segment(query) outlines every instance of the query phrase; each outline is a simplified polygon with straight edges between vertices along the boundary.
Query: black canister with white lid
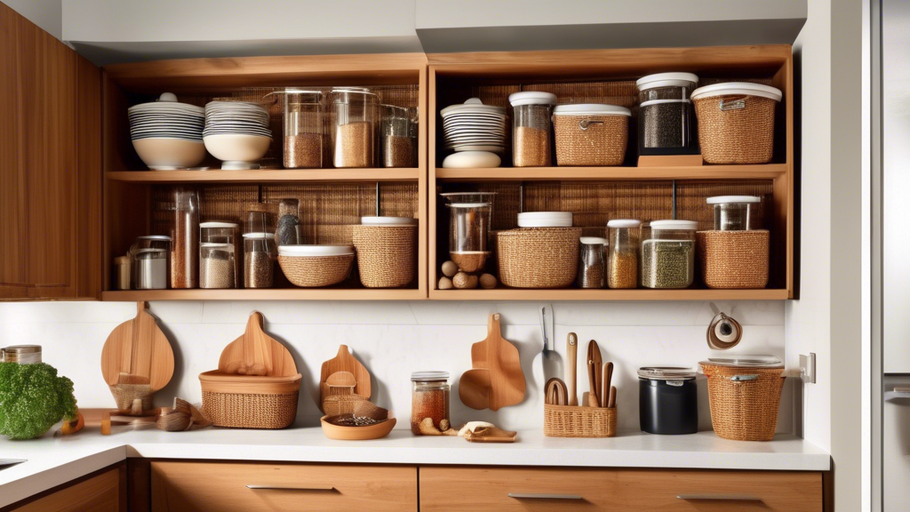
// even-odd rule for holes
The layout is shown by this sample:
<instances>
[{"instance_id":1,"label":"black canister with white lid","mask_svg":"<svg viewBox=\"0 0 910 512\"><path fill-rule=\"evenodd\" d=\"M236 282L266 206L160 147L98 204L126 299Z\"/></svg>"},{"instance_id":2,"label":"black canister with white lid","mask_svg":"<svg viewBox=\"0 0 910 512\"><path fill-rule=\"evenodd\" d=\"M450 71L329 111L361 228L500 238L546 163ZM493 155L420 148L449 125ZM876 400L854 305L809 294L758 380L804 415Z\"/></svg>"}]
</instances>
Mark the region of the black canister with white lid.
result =
<instances>
[{"instance_id":1,"label":"black canister with white lid","mask_svg":"<svg viewBox=\"0 0 910 512\"><path fill-rule=\"evenodd\" d=\"M643 367L638 370L639 382L640 427L642 431L654 434L670 435L691 434L698 432L698 414L696 372L690 368L678 367Z\"/></svg>"}]
</instances>

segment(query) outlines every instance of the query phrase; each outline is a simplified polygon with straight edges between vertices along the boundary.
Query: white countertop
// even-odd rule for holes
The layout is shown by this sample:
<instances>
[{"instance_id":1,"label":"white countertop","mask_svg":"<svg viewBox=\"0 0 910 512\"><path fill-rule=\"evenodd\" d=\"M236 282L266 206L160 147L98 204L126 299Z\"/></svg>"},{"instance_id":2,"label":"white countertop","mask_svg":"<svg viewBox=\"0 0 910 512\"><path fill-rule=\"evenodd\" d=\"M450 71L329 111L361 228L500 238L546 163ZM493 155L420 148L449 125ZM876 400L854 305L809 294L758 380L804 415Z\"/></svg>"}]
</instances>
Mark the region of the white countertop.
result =
<instances>
[{"instance_id":1,"label":"white countertop","mask_svg":"<svg viewBox=\"0 0 910 512\"><path fill-rule=\"evenodd\" d=\"M65 437L47 435L41 439L28 441L0 440L0 458L21 458L29 461L0 471L0 508L128 458L213 459L268 461L409 464L552 466L583 467L637 467L662 468L825 471L830 469L830 456L825 451L792 435L778 435L772 442L740 442L721 439L711 431L685 436L662 436L633 432L606 439L547 438L539 431L522 431L514 444L469 443L461 438L414 436L407 429L396 429L387 438L368 441L335 441L325 438L320 428L300 428L275 431L237 430L213 428L189 432L171 433L155 430L116 432L110 436L101 436L96 429L86 429L76 435Z\"/></svg>"}]
</instances>

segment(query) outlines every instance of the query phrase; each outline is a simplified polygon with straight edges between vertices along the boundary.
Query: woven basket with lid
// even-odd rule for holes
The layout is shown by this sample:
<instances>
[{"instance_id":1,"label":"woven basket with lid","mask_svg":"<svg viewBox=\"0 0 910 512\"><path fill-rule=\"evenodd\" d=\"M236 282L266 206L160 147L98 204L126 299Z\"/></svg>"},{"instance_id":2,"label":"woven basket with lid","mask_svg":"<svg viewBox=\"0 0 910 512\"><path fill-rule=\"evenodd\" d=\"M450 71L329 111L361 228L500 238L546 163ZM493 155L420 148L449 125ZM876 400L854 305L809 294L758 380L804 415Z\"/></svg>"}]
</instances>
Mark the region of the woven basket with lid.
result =
<instances>
[{"instance_id":1,"label":"woven basket with lid","mask_svg":"<svg viewBox=\"0 0 910 512\"><path fill-rule=\"evenodd\" d=\"M768 368L725 366L708 362L700 363L703 372L708 378L709 401L714 432L722 438L745 441L769 441L774 438L782 389L785 379L782 375L784 370L783 366Z\"/></svg>"},{"instance_id":2,"label":"woven basket with lid","mask_svg":"<svg viewBox=\"0 0 910 512\"><path fill-rule=\"evenodd\" d=\"M497 236L497 258L501 283L506 286L517 288L564 288L572 285L576 279L578 262L579 244L582 228L573 227L569 228L520 228L499 232Z\"/></svg>"},{"instance_id":3,"label":"woven basket with lid","mask_svg":"<svg viewBox=\"0 0 910 512\"><path fill-rule=\"evenodd\" d=\"M617 166L623 163L628 142L629 121L630 113L629 109L613 105L585 104L557 106L554 111L553 121L557 162L558 166Z\"/></svg>"},{"instance_id":4,"label":"woven basket with lid","mask_svg":"<svg viewBox=\"0 0 910 512\"><path fill-rule=\"evenodd\" d=\"M698 123L699 140L704 161L713 164L758 164L770 162L773 156L775 110L781 98L781 91L773 87L752 83L722 83L699 88L693 91L691 98L694 104Z\"/></svg>"}]
</instances>

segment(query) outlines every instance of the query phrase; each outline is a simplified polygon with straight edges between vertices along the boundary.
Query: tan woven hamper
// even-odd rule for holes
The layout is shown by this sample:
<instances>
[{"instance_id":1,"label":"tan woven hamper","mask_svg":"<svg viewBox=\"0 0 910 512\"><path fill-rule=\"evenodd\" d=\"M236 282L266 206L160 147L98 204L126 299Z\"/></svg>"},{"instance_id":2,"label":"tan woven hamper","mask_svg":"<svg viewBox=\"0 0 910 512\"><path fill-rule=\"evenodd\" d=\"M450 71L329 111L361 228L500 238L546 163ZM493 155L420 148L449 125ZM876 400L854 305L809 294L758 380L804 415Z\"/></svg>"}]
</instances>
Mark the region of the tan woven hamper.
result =
<instances>
[{"instance_id":1,"label":"tan woven hamper","mask_svg":"<svg viewBox=\"0 0 910 512\"><path fill-rule=\"evenodd\" d=\"M567 406L544 404L544 435L550 437L600 438L616 436L617 414L616 408L602 408L578 406Z\"/></svg>"},{"instance_id":2,"label":"tan woven hamper","mask_svg":"<svg viewBox=\"0 0 910 512\"><path fill-rule=\"evenodd\" d=\"M721 438L744 441L770 441L774 438L782 389L785 379L782 375L784 368L762 368L732 367L707 364L703 362L700 367L708 379L709 402L714 431Z\"/></svg>"},{"instance_id":3,"label":"tan woven hamper","mask_svg":"<svg viewBox=\"0 0 910 512\"><path fill-rule=\"evenodd\" d=\"M766 288L769 278L770 233L766 230L732 231L699 231L696 236L696 245L701 277L707 288L724 289L747 289Z\"/></svg>"},{"instance_id":4,"label":"tan woven hamper","mask_svg":"<svg viewBox=\"0 0 910 512\"><path fill-rule=\"evenodd\" d=\"M698 123L699 142L704 161L710 164L759 164L771 162L773 155L775 110L781 98L781 91L772 87L754 83L735 83L731 82L702 87L693 91L691 98L694 104Z\"/></svg>"},{"instance_id":5,"label":"tan woven hamper","mask_svg":"<svg viewBox=\"0 0 910 512\"><path fill-rule=\"evenodd\" d=\"M354 225L353 241L356 248L360 279L364 287L371 288L398 288L410 285L416 279L417 235L417 224L411 225Z\"/></svg>"},{"instance_id":6,"label":"tan woven hamper","mask_svg":"<svg viewBox=\"0 0 910 512\"><path fill-rule=\"evenodd\" d=\"M199 374L202 390L202 411L216 426L238 428L271 429L281 429L289 426L295 421L301 378L301 374L285 377L267 377L225 374L216 370Z\"/></svg>"},{"instance_id":7,"label":"tan woven hamper","mask_svg":"<svg viewBox=\"0 0 910 512\"><path fill-rule=\"evenodd\" d=\"M299 287L323 287L337 284L345 280L350 273L354 260L354 254L349 255L327 256L289 256L279 255L278 261L283 273L292 284Z\"/></svg>"},{"instance_id":8,"label":"tan woven hamper","mask_svg":"<svg viewBox=\"0 0 910 512\"><path fill-rule=\"evenodd\" d=\"M557 162L557 166L617 166L623 163L628 142L629 120L631 114L628 108L611 105L587 104L557 106L554 110L553 121Z\"/></svg>"},{"instance_id":9,"label":"tan woven hamper","mask_svg":"<svg viewBox=\"0 0 910 512\"><path fill-rule=\"evenodd\" d=\"M501 283L507 287L540 289L547 288L564 288L572 285L576 279L579 249L579 244L582 228L521 228L498 232L496 251Z\"/></svg>"}]
</instances>

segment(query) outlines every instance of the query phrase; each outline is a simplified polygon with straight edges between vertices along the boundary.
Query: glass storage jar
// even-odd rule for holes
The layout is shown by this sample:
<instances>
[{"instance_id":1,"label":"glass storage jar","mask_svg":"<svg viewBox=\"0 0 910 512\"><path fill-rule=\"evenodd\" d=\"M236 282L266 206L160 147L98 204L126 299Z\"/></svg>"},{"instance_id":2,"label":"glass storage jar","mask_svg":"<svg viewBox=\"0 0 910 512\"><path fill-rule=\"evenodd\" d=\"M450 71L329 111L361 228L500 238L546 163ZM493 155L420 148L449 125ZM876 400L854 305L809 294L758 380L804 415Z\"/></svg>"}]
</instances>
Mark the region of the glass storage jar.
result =
<instances>
[{"instance_id":1,"label":"glass storage jar","mask_svg":"<svg viewBox=\"0 0 910 512\"><path fill-rule=\"evenodd\" d=\"M752 229L751 223L755 209L760 202L760 198L756 196L715 196L706 198L707 205L713 205L714 215L714 230L725 231L739 231Z\"/></svg>"},{"instance_id":2,"label":"glass storage jar","mask_svg":"<svg viewBox=\"0 0 910 512\"><path fill-rule=\"evenodd\" d=\"M237 277L237 270L234 245L226 243L208 243L202 242L200 252L200 288L207 289L230 289L236 287Z\"/></svg>"},{"instance_id":3,"label":"glass storage jar","mask_svg":"<svg viewBox=\"0 0 910 512\"><path fill-rule=\"evenodd\" d=\"M411 128L414 121L411 108L382 104L381 109L381 141L382 167L392 168L417 167L417 140L414 136L417 132Z\"/></svg>"},{"instance_id":4,"label":"glass storage jar","mask_svg":"<svg viewBox=\"0 0 910 512\"><path fill-rule=\"evenodd\" d=\"M640 231L641 221L632 219L615 219L609 221L607 225L608 231L609 255L607 265L607 284L610 289L622 289L637 288L638 284L639 249Z\"/></svg>"},{"instance_id":5,"label":"glass storage jar","mask_svg":"<svg viewBox=\"0 0 910 512\"><path fill-rule=\"evenodd\" d=\"M592 288L597 289L604 288L605 282L605 251L608 247L608 240L600 237L580 237L580 249L578 270L577 285L580 288Z\"/></svg>"},{"instance_id":6,"label":"glass storage jar","mask_svg":"<svg viewBox=\"0 0 910 512\"><path fill-rule=\"evenodd\" d=\"M466 272L476 272L482 270L491 253L488 243L494 196L494 192L469 192L465 193L445 193L439 194L447 199L446 207L450 210L449 237L449 257L458 266L459 270Z\"/></svg>"},{"instance_id":7,"label":"glass storage jar","mask_svg":"<svg viewBox=\"0 0 910 512\"><path fill-rule=\"evenodd\" d=\"M416 435L421 435L420 424L425 418L431 418L435 428L441 430L440 425L442 420L449 420L449 404L450 388L447 382L449 376L448 372L440 371L425 371L412 373L412 389L411 430Z\"/></svg>"},{"instance_id":8,"label":"glass storage jar","mask_svg":"<svg viewBox=\"0 0 910 512\"><path fill-rule=\"evenodd\" d=\"M639 144L640 154L688 154L697 152L696 138L694 134L695 119L693 106L689 98L698 82L698 77L690 73L661 73L643 77L637 81L639 92Z\"/></svg>"},{"instance_id":9,"label":"glass storage jar","mask_svg":"<svg viewBox=\"0 0 910 512\"><path fill-rule=\"evenodd\" d=\"M314 90L286 89L267 94L282 95L284 100L283 119L284 140L283 151L283 166L288 169L307 168L322 168L325 142L323 111L323 92Z\"/></svg>"},{"instance_id":10,"label":"glass storage jar","mask_svg":"<svg viewBox=\"0 0 910 512\"><path fill-rule=\"evenodd\" d=\"M243 233L275 233L278 213L278 205L271 203L247 203L243 206L244 218Z\"/></svg>"},{"instance_id":11,"label":"glass storage jar","mask_svg":"<svg viewBox=\"0 0 910 512\"><path fill-rule=\"evenodd\" d=\"M553 108L557 100L557 96L551 93L534 91L527 91L510 94L509 100L513 108L513 140L512 149L514 167L541 167L550 166L552 161L551 124L551 116Z\"/></svg>"},{"instance_id":12,"label":"glass storage jar","mask_svg":"<svg viewBox=\"0 0 910 512\"><path fill-rule=\"evenodd\" d=\"M42 362L42 347L39 345L18 345L14 346L10 346L0 349L0 362L6 362L22 364L33 364Z\"/></svg>"},{"instance_id":13,"label":"glass storage jar","mask_svg":"<svg viewBox=\"0 0 910 512\"><path fill-rule=\"evenodd\" d=\"M146 235L138 237L130 249L130 264L133 289L167 289L169 284L170 271L171 237L160 235Z\"/></svg>"},{"instance_id":14,"label":"glass storage jar","mask_svg":"<svg viewBox=\"0 0 910 512\"><path fill-rule=\"evenodd\" d=\"M199 227L199 198L195 187L181 187L173 188L173 197L171 205L173 216L171 227L171 253L170 268L171 276L170 287L176 289L190 289L198 287Z\"/></svg>"},{"instance_id":15,"label":"glass storage jar","mask_svg":"<svg viewBox=\"0 0 910 512\"><path fill-rule=\"evenodd\" d=\"M243 235L244 243L244 288L272 288L274 281L275 262L277 258L277 250L274 239L274 233L257 232L259 233L248 233Z\"/></svg>"},{"instance_id":16,"label":"glass storage jar","mask_svg":"<svg viewBox=\"0 0 910 512\"><path fill-rule=\"evenodd\" d=\"M697 222L684 220L660 220L651 222L651 232L649 237L642 241L641 256L641 285L648 288L672 289L687 288L694 282L695 241Z\"/></svg>"},{"instance_id":17,"label":"glass storage jar","mask_svg":"<svg viewBox=\"0 0 910 512\"><path fill-rule=\"evenodd\" d=\"M639 103L654 100L686 100L690 99L691 94L698 84L699 79L697 75L691 73L679 72L671 72L648 75L637 80L636 84L639 91Z\"/></svg>"},{"instance_id":18,"label":"glass storage jar","mask_svg":"<svg viewBox=\"0 0 910 512\"><path fill-rule=\"evenodd\" d=\"M336 88L331 91L333 121L332 133L333 163L336 168L366 168L375 166L378 161L378 131L380 119L378 96L365 88Z\"/></svg>"}]
</instances>

